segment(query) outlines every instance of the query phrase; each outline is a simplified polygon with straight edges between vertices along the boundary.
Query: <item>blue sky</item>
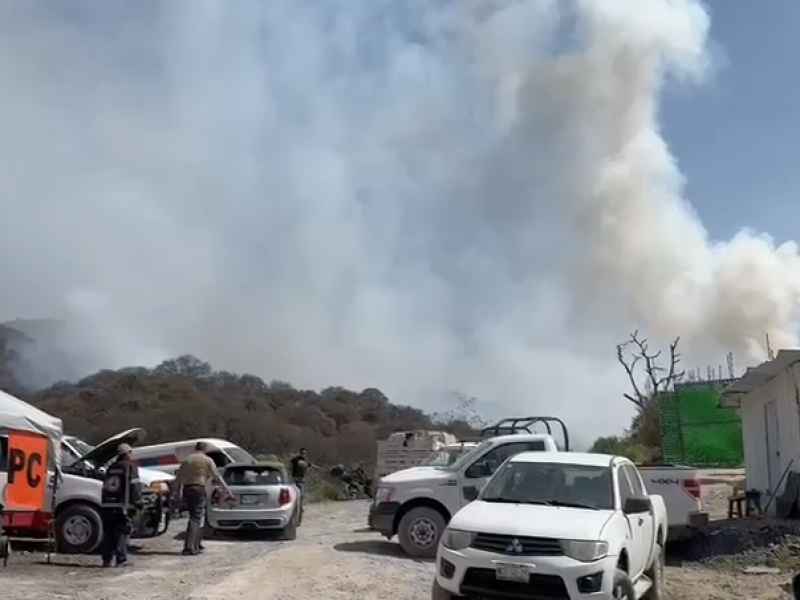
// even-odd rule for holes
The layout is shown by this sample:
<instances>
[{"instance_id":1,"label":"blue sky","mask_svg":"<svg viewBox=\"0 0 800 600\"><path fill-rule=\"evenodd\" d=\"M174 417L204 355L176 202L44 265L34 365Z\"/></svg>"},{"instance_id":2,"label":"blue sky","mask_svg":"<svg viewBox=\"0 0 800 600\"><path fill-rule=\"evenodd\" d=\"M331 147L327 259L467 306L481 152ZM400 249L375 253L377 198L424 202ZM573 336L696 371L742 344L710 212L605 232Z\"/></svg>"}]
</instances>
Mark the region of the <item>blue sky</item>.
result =
<instances>
[{"instance_id":1,"label":"blue sky","mask_svg":"<svg viewBox=\"0 0 800 600\"><path fill-rule=\"evenodd\" d=\"M688 181L687 196L714 238L728 238L740 228L749 227L769 233L780 240L800 238L800 169L798 147L800 143L800 73L796 68L800 45L797 27L800 22L800 3L793 0L717 0L710 3L712 18L712 37L716 45L719 63L711 79L701 88L679 89L668 95L664 103L665 134Z\"/></svg>"}]
</instances>

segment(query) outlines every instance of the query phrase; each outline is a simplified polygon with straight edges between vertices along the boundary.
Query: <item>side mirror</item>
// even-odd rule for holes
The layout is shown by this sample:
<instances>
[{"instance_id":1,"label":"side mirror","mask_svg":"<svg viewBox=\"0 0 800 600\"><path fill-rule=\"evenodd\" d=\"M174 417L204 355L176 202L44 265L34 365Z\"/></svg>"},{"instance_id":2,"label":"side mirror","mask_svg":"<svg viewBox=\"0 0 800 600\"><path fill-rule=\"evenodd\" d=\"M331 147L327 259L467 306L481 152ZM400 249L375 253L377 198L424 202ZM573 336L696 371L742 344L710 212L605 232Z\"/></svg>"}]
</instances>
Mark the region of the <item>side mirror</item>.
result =
<instances>
[{"instance_id":1,"label":"side mirror","mask_svg":"<svg viewBox=\"0 0 800 600\"><path fill-rule=\"evenodd\" d=\"M638 514L650 512L652 508L652 503L650 498L646 496L639 497L630 497L626 499L623 508L623 513L628 514Z\"/></svg>"},{"instance_id":2,"label":"side mirror","mask_svg":"<svg viewBox=\"0 0 800 600\"><path fill-rule=\"evenodd\" d=\"M465 472L465 477L469 479L475 479L487 477L491 475L489 467L484 461L480 461L471 465Z\"/></svg>"},{"instance_id":3,"label":"side mirror","mask_svg":"<svg viewBox=\"0 0 800 600\"><path fill-rule=\"evenodd\" d=\"M468 486L463 489L463 496L466 501L471 502L477 499L479 492L478 488L472 486Z\"/></svg>"}]
</instances>

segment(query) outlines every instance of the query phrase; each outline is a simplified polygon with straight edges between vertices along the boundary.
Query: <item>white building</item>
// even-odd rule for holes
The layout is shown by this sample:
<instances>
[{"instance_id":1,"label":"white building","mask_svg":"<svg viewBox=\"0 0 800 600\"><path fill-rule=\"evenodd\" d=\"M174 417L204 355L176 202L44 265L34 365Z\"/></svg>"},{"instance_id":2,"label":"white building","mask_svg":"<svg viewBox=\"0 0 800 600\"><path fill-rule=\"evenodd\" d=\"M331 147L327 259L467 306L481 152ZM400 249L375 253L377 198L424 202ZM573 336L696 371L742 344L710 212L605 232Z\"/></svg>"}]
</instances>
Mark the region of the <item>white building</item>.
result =
<instances>
[{"instance_id":1,"label":"white building","mask_svg":"<svg viewBox=\"0 0 800 600\"><path fill-rule=\"evenodd\" d=\"M743 441L747 479L747 489L759 489L763 494L762 507L777 487L780 495L790 471L800 472L800 350L780 350L775 358L747 371L744 376L723 390L721 401L722 406L738 408L742 419Z\"/></svg>"}]
</instances>

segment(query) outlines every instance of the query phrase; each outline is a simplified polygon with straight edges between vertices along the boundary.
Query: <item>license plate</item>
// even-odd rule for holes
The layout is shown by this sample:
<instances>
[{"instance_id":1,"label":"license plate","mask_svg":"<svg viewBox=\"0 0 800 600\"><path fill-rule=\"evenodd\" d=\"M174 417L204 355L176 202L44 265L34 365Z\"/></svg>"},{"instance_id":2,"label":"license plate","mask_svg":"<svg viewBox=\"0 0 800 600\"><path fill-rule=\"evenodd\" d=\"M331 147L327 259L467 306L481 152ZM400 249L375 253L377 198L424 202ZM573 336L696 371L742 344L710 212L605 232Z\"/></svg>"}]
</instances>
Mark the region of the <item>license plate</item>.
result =
<instances>
[{"instance_id":1,"label":"license plate","mask_svg":"<svg viewBox=\"0 0 800 600\"><path fill-rule=\"evenodd\" d=\"M530 572L527 565L512 564L506 563L495 563L496 577L499 580L521 582L528 582L530 578Z\"/></svg>"},{"instance_id":2,"label":"license plate","mask_svg":"<svg viewBox=\"0 0 800 600\"><path fill-rule=\"evenodd\" d=\"M244 505L251 505L258 504L260 497L259 495L243 495L241 498L241 503Z\"/></svg>"}]
</instances>

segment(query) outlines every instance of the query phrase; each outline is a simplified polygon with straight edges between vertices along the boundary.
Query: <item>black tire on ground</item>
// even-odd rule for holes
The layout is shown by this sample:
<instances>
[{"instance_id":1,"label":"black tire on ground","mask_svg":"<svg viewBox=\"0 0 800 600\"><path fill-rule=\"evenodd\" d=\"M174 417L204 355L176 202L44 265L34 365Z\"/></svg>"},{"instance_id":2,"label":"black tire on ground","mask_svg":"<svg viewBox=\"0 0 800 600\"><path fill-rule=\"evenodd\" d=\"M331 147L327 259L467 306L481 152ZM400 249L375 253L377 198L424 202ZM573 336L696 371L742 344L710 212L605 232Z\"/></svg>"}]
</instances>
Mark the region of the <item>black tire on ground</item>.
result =
<instances>
[{"instance_id":1,"label":"black tire on ground","mask_svg":"<svg viewBox=\"0 0 800 600\"><path fill-rule=\"evenodd\" d=\"M612 598L615 600L636 600L633 584L630 578L626 572L620 569L617 569L614 576L613 585Z\"/></svg>"},{"instance_id":2,"label":"black tire on ground","mask_svg":"<svg viewBox=\"0 0 800 600\"><path fill-rule=\"evenodd\" d=\"M446 521L440 512L432 508L422 506L410 510L401 519L398 530L399 543L407 555L416 558L431 558L435 557L439 540L446 526Z\"/></svg>"},{"instance_id":3,"label":"black tire on ground","mask_svg":"<svg viewBox=\"0 0 800 600\"><path fill-rule=\"evenodd\" d=\"M434 579L431 592L431 600L453 600L454 597L446 590L441 587L436 579Z\"/></svg>"},{"instance_id":4,"label":"black tire on ground","mask_svg":"<svg viewBox=\"0 0 800 600\"><path fill-rule=\"evenodd\" d=\"M89 554L96 550L101 544L103 533L102 519L98 509L88 504L73 504L58 512L56 519L55 535L57 551L64 554Z\"/></svg>"},{"instance_id":5,"label":"black tire on ground","mask_svg":"<svg viewBox=\"0 0 800 600\"><path fill-rule=\"evenodd\" d=\"M211 539L215 538L217 534L217 530L210 525L207 516L203 519L203 539Z\"/></svg>"},{"instance_id":6,"label":"black tire on ground","mask_svg":"<svg viewBox=\"0 0 800 600\"><path fill-rule=\"evenodd\" d=\"M659 543L657 547L657 553L650 567L645 571L645 575L652 581L652 585L642 597L642 600L663 600L665 596L664 591L664 553L662 545Z\"/></svg>"},{"instance_id":7,"label":"black tire on ground","mask_svg":"<svg viewBox=\"0 0 800 600\"><path fill-rule=\"evenodd\" d=\"M297 537L297 515L295 515L288 525L282 530L281 535L282 540L294 541Z\"/></svg>"}]
</instances>

